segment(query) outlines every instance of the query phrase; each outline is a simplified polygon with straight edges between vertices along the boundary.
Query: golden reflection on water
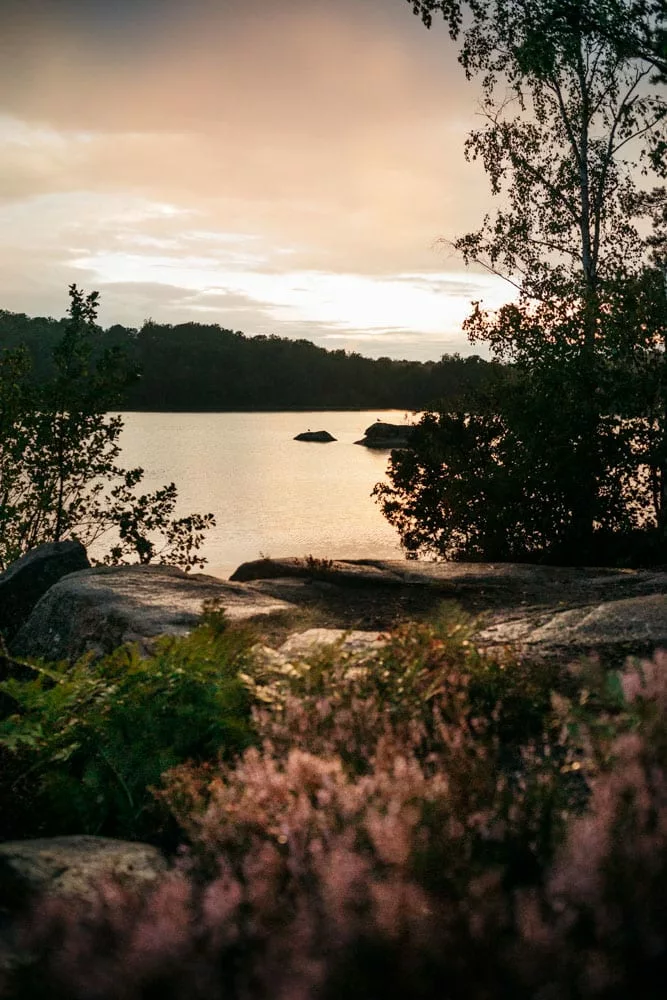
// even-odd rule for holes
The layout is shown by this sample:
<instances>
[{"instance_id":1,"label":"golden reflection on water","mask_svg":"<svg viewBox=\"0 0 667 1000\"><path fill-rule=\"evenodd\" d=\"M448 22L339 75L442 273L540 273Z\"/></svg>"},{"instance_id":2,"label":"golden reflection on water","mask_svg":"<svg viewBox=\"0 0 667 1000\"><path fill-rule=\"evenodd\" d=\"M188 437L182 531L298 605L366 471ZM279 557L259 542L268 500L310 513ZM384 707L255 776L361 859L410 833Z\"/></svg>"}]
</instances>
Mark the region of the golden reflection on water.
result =
<instances>
[{"instance_id":1,"label":"golden reflection on water","mask_svg":"<svg viewBox=\"0 0 667 1000\"><path fill-rule=\"evenodd\" d=\"M396 532L387 524L370 495L373 485L384 478L389 452L375 451L353 444L377 418L397 423L415 419L404 411L343 411L252 413L123 413L125 425L121 440L123 466L145 468L144 492L174 481L179 488L178 516L197 511L215 513L217 524L208 534L202 552L208 559L206 571L227 577L241 562L265 556L306 555L333 558L402 558ZM337 440L329 444L293 441L295 435L307 429L329 431Z\"/></svg>"}]
</instances>

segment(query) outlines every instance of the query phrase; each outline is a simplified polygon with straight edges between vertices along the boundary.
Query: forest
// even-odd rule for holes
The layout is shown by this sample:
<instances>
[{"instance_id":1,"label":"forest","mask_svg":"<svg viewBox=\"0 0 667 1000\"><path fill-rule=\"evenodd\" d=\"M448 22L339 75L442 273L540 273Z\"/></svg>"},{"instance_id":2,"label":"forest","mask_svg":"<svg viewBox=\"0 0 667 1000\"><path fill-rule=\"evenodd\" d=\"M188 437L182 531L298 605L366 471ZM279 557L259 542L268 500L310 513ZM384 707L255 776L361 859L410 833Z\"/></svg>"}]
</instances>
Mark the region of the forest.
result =
<instances>
[{"instance_id":1,"label":"forest","mask_svg":"<svg viewBox=\"0 0 667 1000\"><path fill-rule=\"evenodd\" d=\"M95 353L100 357L107 348L120 348L139 375L126 390L122 406L129 410L166 411L216 411L397 408L416 411L440 403L451 405L472 391L480 390L496 365L475 356L444 355L438 362L396 360L385 357L376 360L342 350L327 350L307 341L272 335L247 336L213 324L187 323L175 325L146 322L138 329L115 325L105 329L97 327ZM0 349L28 348L35 380L42 383L53 375L53 349L62 337L67 321L0 310Z\"/></svg>"}]
</instances>

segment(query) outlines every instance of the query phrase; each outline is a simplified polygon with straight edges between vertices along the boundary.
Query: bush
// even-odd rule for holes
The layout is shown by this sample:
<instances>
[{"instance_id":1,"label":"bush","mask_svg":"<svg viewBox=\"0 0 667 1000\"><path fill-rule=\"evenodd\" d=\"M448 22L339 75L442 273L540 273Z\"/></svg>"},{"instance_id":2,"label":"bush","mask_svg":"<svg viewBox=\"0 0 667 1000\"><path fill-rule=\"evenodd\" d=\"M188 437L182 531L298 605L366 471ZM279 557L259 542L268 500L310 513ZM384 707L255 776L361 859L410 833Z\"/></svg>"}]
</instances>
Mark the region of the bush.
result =
<instances>
[{"instance_id":1,"label":"bush","mask_svg":"<svg viewBox=\"0 0 667 1000\"><path fill-rule=\"evenodd\" d=\"M336 645L286 670L251 671L254 696L275 709L263 716L262 731L269 736L273 747L284 753L293 747L340 755L346 765L362 773L386 724L407 740L422 762L430 752L442 750L442 724L479 733L479 739L503 761L505 772L520 766L520 751L532 741L549 743L554 753L562 725L554 704L554 695L573 709L582 691L599 690L596 706L609 703L603 675L597 676L591 665L585 675L578 678L555 662L536 663L522 660L502 650L484 656L472 642L473 622L453 606L442 606L438 620L429 624L408 623L395 628L384 647L361 656ZM294 714L300 721L290 721Z\"/></svg>"},{"instance_id":2,"label":"bush","mask_svg":"<svg viewBox=\"0 0 667 1000\"><path fill-rule=\"evenodd\" d=\"M283 1000L338 997L494 1000L654 997L649 981L663 982L667 937L664 915L667 845L667 654L647 664L629 663L626 674L605 674L592 662L572 672L483 657L455 637L463 630L452 625L400 629L383 652L357 656L321 654L310 671L298 663L270 682L262 678L272 701L254 713L260 744L233 761L176 767L166 775L159 797L175 814L190 845L171 872L146 896L105 884L89 907L63 900L44 900L24 930L23 944L32 959L6 978L6 994L89 1000L208 999L213 996ZM257 679L258 666L247 663L248 676Z\"/></svg>"},{"instance_id":3,"label":"bush","mask_svg":"<svg viewBox=\"0 0 667 1000\"><path fill-rule=\"evenodd\" d=\"M238 630L224 630L208 623L184 638L165 637L157 641L154 655L143 659L134 647L124 647L95 663L85 657L73 666L42 666L40 679L27 683L7 679L0 688L15 700L20 710L0 723L0 749L4 758L0 794L16 806L2 814L2 838L80 833L149 838L157 837L160 820L149 790L166 770L187 760L198 761L231 755L247 747L253 739L248 690L238 676L247 660L250 637Z\"/></svg>"},{"instance_id":4,"label":"bush","mask_svg":"<svg viewBox=\"0 0 667 1000\"><path fill-rule=\"evenodd\" d=\"M97 320L100 293L92 292L87 296L75 285L69 286L70 307L62 338L53 348L53 374L45 383L35 384L27 348L0 351L0 571L41 542L77 538L88 547L110 535L103 561L115 565L133 558L140 563L176 564L187 571L206 562L198 553L207 529L216 523L212 513L174 517L178 496L173 482L148 494L136 494L145 474L142 468L124 469L118 465L123 419L112 411L119 409L123 394L139 373L117 346L101 352L102 340Z\"/></svg>"},{"instance_id":5,"label":"bush","mask_svg":"<svg viewBox=\"0 0 667 1000\"><path fill-rule=\"evenodd\" d=\"M393 633L384 649L360 656L334 647L265 681L263 694L270 704L253 712L261 746L227 767L186 765L167 774L161 798L168 803L196 853L211 862L222 855L242 853L257 835L273 844L283 829L292 831L301 851L314 837L346 829L356 849L369 843L369 815L411 816L408 825L397 833L415 864L443 872L452 892L463 893L469 880L495 856L511 882L527 879L551 859L568 814L582 809L586 799L586 774L597 766L586 735L589 694L584 682L555 664L527 664L508 656L482 656L468 639L469 625L459 616L446 616L438 625L403 625Z\"/></svg>"}]
</instances>

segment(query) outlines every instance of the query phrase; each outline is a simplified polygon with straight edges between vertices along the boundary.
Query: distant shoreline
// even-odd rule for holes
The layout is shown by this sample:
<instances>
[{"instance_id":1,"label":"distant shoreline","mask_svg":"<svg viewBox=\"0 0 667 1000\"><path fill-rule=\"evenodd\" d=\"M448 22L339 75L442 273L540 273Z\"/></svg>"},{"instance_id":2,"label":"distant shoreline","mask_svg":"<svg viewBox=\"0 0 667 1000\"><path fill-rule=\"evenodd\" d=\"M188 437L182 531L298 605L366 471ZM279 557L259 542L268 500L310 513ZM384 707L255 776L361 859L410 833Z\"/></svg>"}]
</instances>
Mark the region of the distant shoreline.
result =
<instances>
[{"instance_id":1,"label":"distant shoreline","mask_svg":"<svg viewBox=\"0 0 667 1000\"><path fill-rule=\"evenodd\" d=\"M400 413L413 415L425 412L425 408L415 409L396 406L369 407L312 407L298 407L242 408L236 407L227 409L213 408L190 409L169 407L159 408L154 407L146 408L119 408L110 412L123 414L136 413L204 413L208 414L221 413L311 413Z\"/></svg>"}]
</instances>

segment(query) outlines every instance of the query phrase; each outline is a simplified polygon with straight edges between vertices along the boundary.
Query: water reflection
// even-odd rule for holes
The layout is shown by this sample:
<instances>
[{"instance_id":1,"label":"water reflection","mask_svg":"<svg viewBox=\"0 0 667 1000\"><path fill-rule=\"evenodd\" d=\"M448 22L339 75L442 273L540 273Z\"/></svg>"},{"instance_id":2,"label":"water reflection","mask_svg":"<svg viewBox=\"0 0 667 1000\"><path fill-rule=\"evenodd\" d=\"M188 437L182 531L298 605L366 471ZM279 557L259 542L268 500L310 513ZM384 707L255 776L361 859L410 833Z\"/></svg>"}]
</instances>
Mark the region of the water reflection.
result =
<instances>
[{"instance_id":1,"label":"water reflection","mask_svg":"<svg viewBox=\"0 0 667 1000\"><path fill-rule=\"evenodd\" d=\"M173 480L179 488L179 515L195 511L216 513L217 527L209 531L203 552L209 562L206 570L228 576L241 562L261 556L306 555L334 558L401 558L396 533L382 517L370 494L375 483L385 478L388 452L376 452L354 444L377 418L397 423L407 419L404 410L358 412L200 413L124 413L125 428L121 440L123 463L126 467L140 465L145 469L144 489L151 490ZM294 435L307 429L328 431L338 440L329 444L293 441Z\"/></svg>"}]
</instances>

